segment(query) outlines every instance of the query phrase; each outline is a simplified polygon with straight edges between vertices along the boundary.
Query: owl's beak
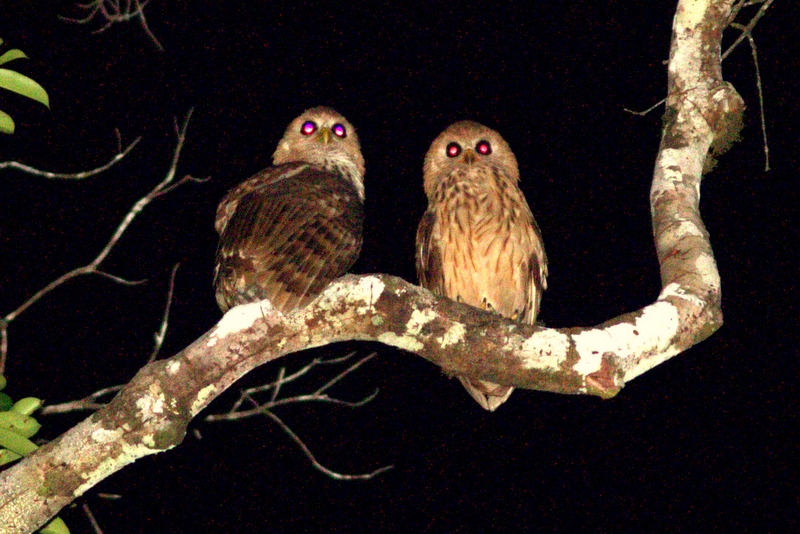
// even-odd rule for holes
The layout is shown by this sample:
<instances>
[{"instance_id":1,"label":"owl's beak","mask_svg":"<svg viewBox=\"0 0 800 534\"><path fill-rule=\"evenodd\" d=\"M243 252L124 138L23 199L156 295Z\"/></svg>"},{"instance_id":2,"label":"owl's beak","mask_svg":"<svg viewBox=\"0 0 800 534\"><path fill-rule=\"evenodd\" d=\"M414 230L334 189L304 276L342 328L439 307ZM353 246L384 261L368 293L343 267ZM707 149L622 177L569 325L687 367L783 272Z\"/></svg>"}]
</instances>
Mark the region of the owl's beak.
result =
<instances>
[{"instance_id":1,"label":"owl's beak","mask_svg":"<svg viewBox=\"0 0 800 534\"><path fill-rule=\"evenodd\" d=\"M464 152L464 154L462 158L463 161L469 164L473 164L477 159L477 155L471 148L467 148Z\"/></svg>"},{"instance_id":2,"label":"owl's beak","mask_svg":"<svg viewBox=\"0 0 800 534\"><path fill-rule=\"evenodd\" d=\"M330 129L322 127L317 135L317 139L325 145L329 144L332 138Z\"/></svg>"}]
</instances>

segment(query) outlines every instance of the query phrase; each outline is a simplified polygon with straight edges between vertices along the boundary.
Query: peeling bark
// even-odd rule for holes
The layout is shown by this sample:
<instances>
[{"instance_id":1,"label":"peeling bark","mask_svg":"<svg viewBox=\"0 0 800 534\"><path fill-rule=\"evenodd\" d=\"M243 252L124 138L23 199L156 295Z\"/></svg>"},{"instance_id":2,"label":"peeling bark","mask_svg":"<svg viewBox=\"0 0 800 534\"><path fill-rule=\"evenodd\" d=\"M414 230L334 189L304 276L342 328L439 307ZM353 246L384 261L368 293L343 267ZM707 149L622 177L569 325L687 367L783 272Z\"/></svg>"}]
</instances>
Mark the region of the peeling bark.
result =
<instances>
[{"instance_id":1,"label":"peeling bark","mask_svg":"<svg viewBox=\"0 0 800 534\"><path fill-rule=\"evenodd\" d=\"M284 317L266 302L239 306L229 311L217 325L176 356L146 365L109 405L0 475L0 524L8 534L31 532L96 483L139 458L170 449L181 442L190 419L251 369L292 352L345 340L374 340L418 354L452 374L469 376L520 388L613 398L628 381L710 336L722 325L720 280L707 232L698 211L703 166L712 146L726 146L735 138L744 104L733 88L721 79L720 40L733 0L681 0L674 20L665 122L650 195L654 237L661 269L662 290L656 302L592 328L549 329L517 323L434 295L391 275L347 276L335 282L310 307Z\"/></svg>"}]
</instances>

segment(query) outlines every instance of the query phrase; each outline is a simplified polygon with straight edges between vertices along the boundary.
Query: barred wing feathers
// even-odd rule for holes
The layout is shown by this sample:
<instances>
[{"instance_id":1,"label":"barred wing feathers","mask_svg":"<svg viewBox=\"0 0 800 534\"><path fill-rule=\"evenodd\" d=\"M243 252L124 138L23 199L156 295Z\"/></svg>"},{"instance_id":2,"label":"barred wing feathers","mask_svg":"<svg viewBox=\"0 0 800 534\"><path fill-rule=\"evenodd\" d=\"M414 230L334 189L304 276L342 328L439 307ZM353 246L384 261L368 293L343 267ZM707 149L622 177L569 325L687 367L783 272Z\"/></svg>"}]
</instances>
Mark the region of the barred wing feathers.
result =
<instances>
[{"instance_id":1,"label":"barred wing feathers","mask_svg":"<svg viewBox=\"0 0 800 534\"><path fill-rule=\"evenodd\" d=\"M334 172L326 171L304 163L291 163L268 169L237 186L220 203L217 213L216 228L221 233L216 262L215 281L217 301L223 311L240 304L269 298L274 307L284 313L307 305L333 280L344 274L356 260L361 249L364 213L363 203L351 181Z\"/></svg>"}]
</instances>

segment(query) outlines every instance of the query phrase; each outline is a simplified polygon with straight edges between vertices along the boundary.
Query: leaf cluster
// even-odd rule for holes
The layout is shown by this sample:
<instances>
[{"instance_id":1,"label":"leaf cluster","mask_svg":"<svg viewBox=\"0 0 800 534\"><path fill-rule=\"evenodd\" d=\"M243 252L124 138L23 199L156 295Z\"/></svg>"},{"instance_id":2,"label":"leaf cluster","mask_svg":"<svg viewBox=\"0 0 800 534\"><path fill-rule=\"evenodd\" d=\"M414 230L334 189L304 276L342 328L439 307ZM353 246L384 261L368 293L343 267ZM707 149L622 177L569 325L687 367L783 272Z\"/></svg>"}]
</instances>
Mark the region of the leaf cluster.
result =
<instances>
[{"instance_id":1,"label":"leaf cluster","mask_svg":"<svg viewBox=\"0 0 800 534\"><path fill-rule=\"evenodd\" d=\"M5 64L17 59L27 58L24 52L18 49L11 49L0 55L0 88L16 93L41 103L49 108L49 96L42 86L32 79L18 72L2 67ZM0 132L8 134L14 133L15 129L15 124L10 115L0 110ZM0 38L0 46L4 43Z\"/></svg>"}]
</instances>

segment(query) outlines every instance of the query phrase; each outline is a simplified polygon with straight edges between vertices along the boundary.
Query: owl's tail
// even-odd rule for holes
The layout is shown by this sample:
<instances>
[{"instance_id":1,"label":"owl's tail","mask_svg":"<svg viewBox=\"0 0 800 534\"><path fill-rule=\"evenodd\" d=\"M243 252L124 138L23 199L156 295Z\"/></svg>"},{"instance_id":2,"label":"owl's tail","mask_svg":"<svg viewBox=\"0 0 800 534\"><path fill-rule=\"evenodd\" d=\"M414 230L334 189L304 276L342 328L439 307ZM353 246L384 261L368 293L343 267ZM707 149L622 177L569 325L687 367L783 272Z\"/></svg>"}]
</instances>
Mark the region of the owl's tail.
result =
<instances>
[{"instance_id":1,"label":"owl's tail","mask_svg":"<svg viewBox=\"0 0 800 534\"><path fill-rule=\"evenodd\" d=\"M514 387L500 385L481 380L474 380L463 377L458 377L462 384L473 398L481 407L489 411L493 412L510 397L511 393L514 391Z\"/></svg>"}]
</instances>

